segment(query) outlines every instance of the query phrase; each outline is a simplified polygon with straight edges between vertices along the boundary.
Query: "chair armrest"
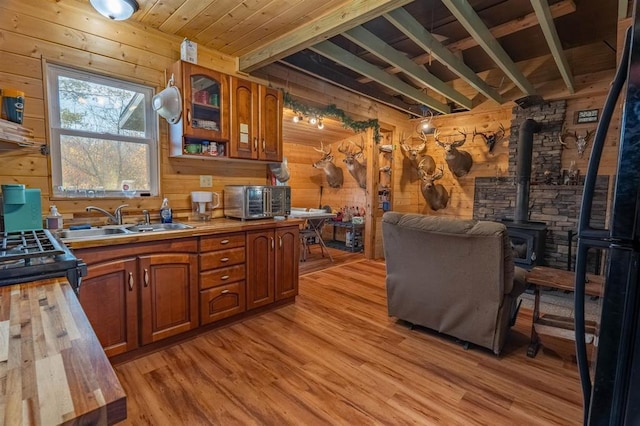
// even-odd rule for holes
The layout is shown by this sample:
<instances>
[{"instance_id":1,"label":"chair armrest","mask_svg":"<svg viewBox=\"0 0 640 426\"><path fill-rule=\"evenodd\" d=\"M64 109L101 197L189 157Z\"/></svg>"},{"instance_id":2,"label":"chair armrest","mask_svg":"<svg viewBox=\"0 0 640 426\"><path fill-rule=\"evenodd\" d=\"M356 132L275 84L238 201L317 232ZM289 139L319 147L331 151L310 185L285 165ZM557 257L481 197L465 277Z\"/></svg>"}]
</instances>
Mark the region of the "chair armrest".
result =
<instances>
[{"instance_id":1,"label":"chair armrest","mask_svg":"<svg viewBox=\"0 0 640 426\"><path fill-rule=\"evenodd\" d=\"M528 271L520 267L515 266L514 269L513 283L505 283L505 294L508 294L514 297L517 297L525 291L527 285L526 278Z\"/></svg>"}]
</instances>

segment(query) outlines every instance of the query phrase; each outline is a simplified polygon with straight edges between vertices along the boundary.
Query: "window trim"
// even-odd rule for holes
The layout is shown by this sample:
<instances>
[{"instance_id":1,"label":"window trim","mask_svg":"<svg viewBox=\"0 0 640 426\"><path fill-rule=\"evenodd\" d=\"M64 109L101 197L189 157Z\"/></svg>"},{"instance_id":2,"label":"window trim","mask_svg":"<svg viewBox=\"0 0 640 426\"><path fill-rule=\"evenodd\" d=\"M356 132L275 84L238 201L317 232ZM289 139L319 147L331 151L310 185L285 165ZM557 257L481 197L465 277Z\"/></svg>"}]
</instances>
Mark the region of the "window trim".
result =
<instances>
[{"instance_id":1,"label":"window trim","mask_svg":"<svg viewBox=\"0 0 640 426\"><path fill-rule=\"evenodd\" d=\"M64 195L54 190L62 184L61 135L68 135L144 144L148 146L149 181L150 183L149 194L145 192L145 196L158 197L160 193L160 158L161 148L159 138L159 125L157 115L152 107L152 99L155 94L156 88L122 79L110 77L94 72L46 62L46 74L48 121L51 175L51 193L53 197L66 199L71 198L78 198L77 195ZM137 92L144 94L145 128L146 137L142 138L108 133L87 132L75 129L61 129L58 78L60 76L71 78L79 80ZM104 198L123 198L123 193L118 190L107 191ZM140 197L142 193L138 191L134 197Z\"/></svg>"}]
</instances>

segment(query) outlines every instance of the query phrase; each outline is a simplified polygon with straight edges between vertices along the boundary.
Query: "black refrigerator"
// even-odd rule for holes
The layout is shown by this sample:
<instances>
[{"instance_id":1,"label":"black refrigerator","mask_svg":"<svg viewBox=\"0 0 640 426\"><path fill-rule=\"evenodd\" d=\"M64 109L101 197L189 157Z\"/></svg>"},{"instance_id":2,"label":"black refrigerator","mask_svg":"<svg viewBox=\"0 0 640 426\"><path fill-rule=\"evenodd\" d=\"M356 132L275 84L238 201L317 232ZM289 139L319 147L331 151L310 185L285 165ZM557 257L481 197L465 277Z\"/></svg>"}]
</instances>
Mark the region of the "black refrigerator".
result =
<instances>
[{"instance_id":1,"label":"black refrigerator","mask_svg":"<svg viewBox=\"0 0 640 426\"><path fill-rule=\"evenodd\" d=\"M575 281L575 316L576 350L584 401L584 425L640 425L640 293L639 289L640 233L640 23L635 1L633 25L627 32L625 47L615 78L605 103L595 136L584 184L584 190L578 225L578 239ZM600 159L613 112L619 100L623 100L622 123L620 133L618 162L607 230L590 226L593 196ZM594 359L590 365L587 360L585 337L584 289L588 255L591 250L602 250L605 254L605 281L601 303L601 315L599 321L598 341Z\"/></svg>"}]
</instances>

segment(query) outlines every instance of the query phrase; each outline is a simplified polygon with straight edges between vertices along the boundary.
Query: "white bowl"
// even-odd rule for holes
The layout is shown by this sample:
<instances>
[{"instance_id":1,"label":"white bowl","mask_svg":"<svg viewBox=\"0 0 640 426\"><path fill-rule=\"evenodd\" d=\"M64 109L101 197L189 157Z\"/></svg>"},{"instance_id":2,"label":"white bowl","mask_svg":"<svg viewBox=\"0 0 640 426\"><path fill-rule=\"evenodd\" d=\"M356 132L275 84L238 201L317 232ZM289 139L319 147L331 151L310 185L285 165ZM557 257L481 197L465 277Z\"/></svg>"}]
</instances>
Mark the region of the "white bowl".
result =
<instances>
[{"instance_id":1,"label":"white bowl","mask_svg":"<svg viewBox=\"0 0 640 426\"><path fill-rule=\"evenodd\" d=\"M182 102L179 89L175 86L169 86L153 97L152 102L153 109L161 116L166 119L169 123L174 124L180 121L182 110Z\"/></svg>"}]
</instances>

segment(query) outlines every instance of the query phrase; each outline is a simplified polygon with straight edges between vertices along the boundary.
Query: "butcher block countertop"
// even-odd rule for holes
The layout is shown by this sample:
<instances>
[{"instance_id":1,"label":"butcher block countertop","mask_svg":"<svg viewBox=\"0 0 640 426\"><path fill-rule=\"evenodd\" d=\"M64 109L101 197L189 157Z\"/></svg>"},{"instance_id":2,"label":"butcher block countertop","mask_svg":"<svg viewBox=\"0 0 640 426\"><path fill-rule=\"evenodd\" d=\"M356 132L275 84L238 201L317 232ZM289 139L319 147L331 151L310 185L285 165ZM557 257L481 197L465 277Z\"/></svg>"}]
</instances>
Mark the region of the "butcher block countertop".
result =
<instances>
[{"instance_id":1,"label":"butcher block countertop","mask_svg":"<svg viewBox=\"0 0 640 426\"><path fill-rule=\"evenodd\" d=\"M0 287L0 425L112 424L126 419L126 396L72 289L65 279L60 278Z\"/></svg>"},{"instance_id":2,"label":"butcher block countertop","mask_svg":"<svg viewBox=\"0 0 640 426\"><path fill-rule=\"evenodd\" d=\"M236 232L251 230L270 229L281 227L295 226L305 222L304 220L289 218L284 220L266 219L248 220L244 221L235 219L219 218L204 222L182 222L194 227L190 229L146 232L127 234L120 234L105 236L98 236L89 238L65 239L63 241L68 247L74 249L96 247L145 242L158 241L177 238L183 238L195 236L203 236Z\"/></svg>"}]
</instances>

